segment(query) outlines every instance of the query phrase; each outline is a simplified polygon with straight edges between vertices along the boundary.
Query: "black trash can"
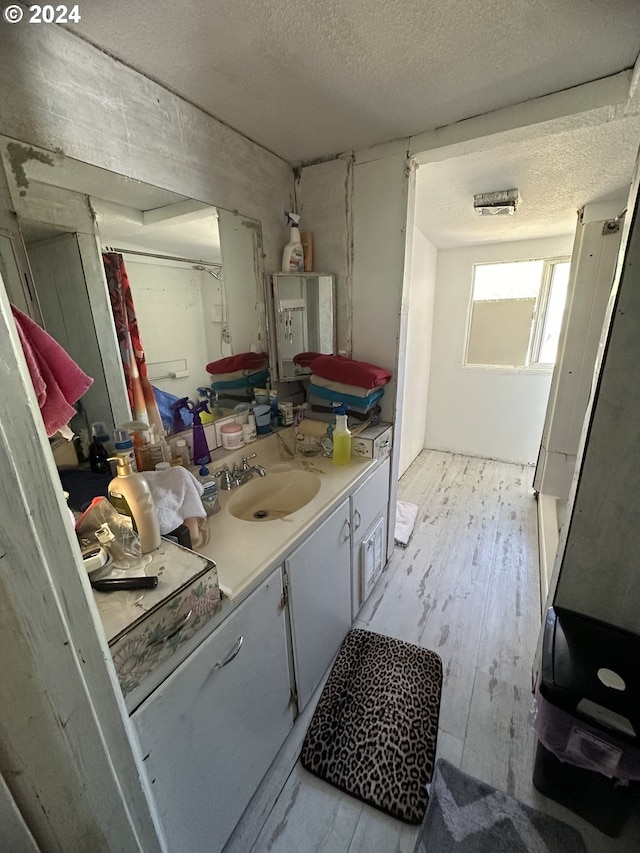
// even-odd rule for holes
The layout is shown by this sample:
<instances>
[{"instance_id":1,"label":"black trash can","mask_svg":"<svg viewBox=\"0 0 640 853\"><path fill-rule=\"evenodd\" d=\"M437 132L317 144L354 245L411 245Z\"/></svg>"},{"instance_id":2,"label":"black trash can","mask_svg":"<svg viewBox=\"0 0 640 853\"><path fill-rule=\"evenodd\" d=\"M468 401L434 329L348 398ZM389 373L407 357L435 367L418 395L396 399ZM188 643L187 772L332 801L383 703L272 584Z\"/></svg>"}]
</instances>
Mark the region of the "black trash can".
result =
<instances>
[{"instance_id":1,"label":"black trash can","mask_svg":"<svg viewBox=\"0 0 640 853\"><path fill-rule=\"evenodd\" d=\"M547 613L543 637L542 666L536 691L536 712L533 726L538 737L533 782L538 790L581 816L607 835L617 836L640 799L640 659L640 637L574 612L561 608L550 608Z\"/></svg>"}]
</instances>

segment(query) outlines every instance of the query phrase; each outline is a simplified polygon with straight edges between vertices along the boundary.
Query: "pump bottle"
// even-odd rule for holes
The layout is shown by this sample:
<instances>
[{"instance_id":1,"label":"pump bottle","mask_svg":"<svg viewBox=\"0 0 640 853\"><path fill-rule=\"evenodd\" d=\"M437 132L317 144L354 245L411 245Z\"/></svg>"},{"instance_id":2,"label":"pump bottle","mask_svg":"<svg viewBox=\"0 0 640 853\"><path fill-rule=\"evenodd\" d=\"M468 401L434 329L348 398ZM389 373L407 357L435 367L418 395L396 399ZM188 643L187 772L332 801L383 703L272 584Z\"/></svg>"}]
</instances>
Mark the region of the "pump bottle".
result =
<instances>
[{"instance_id":1,"label":"pump bottle","mask_svg":"<svg viewBox=\"0 0 640 853\"><path fill-rule=\"evenodd\" d=\"M120 514L128 516L132 519L134 528L137 532L140 542L142 553L149 553L157 549L160 544L160 534L159 525L152 496L147 482L141 474L133 472L130 458L120 456L115 458L117 465L117 473L115 478L111 480L108 489L108 497L110 502Z\"/></svg>"},{"instance_id":2,"label":"pump bottle","mask_svg":"<svg viewBox=\"0 0 640 853\"><path fill-rule=\"evenodd\" d=\"M348 428L347 423L346 407L342 406L336 409L336 426L333 432L333 463L339 465L344 465L349 463L351 458L351 433Z\"/></svg>"}]
</instances>

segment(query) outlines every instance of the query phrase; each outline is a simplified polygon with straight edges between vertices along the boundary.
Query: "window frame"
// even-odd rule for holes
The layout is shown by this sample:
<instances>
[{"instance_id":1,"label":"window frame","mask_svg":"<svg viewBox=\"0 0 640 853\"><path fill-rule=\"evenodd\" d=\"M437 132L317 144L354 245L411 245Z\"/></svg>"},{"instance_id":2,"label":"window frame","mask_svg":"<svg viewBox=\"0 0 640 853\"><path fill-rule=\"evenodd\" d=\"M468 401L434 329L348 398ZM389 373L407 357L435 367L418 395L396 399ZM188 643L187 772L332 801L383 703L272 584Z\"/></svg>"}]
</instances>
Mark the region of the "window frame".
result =
<instances>
[{"instance_id":1,"label":"window frame","mask_svg":"<svg viewBox=\"0 0 640 853\"><path fill-rule=\"evenodd\" d=\"M462 365L463 369L516 373L552 372L555 363L538 361L542 344L542 339L551 290L554 268L558 263L571 263L571 255L559 255L550 257L537 257L510 259L495 261L482 261L472 264L472 271L469 304ZM467 363L473 315L475 279L476 267L536 261L543 263L540 285L536 298L525 364L519 365Z\"/></svg>"}]
</instances>

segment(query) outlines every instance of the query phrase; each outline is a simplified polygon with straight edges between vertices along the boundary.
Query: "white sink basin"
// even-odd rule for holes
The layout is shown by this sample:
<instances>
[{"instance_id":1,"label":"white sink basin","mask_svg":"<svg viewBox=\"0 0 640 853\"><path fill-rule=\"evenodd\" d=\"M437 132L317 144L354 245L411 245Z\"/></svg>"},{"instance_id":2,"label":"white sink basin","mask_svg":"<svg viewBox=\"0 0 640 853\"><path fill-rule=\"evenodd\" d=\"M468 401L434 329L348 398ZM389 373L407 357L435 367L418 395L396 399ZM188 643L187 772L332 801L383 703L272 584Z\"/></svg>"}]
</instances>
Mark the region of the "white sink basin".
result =
<instances>
[{"instance_id":1,"label":"white sink basin","mask_svg":"<svg viewBox=\"0 0 640 853\"><path fill-rule=\"evenodd\" d=\"M321 482L318 476L307 471L291 470L283 473L269 473L266 477L252 480L237 489L227 503L227 511L235 518L246 521L261 522L280 519L300 509L315 497L320 488Z\"/></svg>"}]
</instances>

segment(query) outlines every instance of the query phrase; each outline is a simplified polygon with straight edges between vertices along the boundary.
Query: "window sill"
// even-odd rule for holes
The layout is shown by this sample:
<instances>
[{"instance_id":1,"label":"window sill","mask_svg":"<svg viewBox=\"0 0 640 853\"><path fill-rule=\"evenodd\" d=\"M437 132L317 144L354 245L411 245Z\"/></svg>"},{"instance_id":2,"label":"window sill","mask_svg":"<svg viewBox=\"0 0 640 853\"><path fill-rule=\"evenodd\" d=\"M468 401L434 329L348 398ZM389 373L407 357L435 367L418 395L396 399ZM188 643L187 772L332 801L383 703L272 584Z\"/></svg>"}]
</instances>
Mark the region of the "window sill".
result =
<instances>
[{"instance_id":1,"label":"window sill","mask_svg":"<svg viewBox=\"0 0 640 853\"><path fill-rule=\"evenodd\" d=\"M460 370L464 372L468 371L475 373L513 374L530 375L550 375L553 371L553 365L539 365L527 367L523 367L494 365L461 365Z\"/></svg>"}]
</instances>

